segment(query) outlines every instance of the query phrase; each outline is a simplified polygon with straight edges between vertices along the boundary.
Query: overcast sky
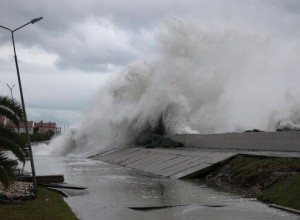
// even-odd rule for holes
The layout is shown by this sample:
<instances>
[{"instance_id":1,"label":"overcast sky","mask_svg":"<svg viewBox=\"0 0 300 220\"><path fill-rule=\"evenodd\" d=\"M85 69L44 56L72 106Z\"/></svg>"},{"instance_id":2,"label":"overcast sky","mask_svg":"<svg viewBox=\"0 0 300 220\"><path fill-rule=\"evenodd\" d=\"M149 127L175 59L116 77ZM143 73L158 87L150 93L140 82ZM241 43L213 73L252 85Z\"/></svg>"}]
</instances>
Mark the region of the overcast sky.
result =
<instances>
[{"instance_id":1,"label":"overcast sky","mask_svg":"<svg viewBox=\"0 0 300 220\"><path fill-rule=\"evenodd\" d=\"M276 0L202 0L166 0L162 1L152 0L132 0L128 1L114 0L80 0L76 1L66 0L54 0L50 1L34 0L0 0L0 25L13 29L18 27L37 17L44 17L40 22L25 27L15 32L16 45L28 117L28 120L35 120L54 121L62 125L74 124L80 122L82 115L100 87L104 85L109 78L121 72L124 67L133 61L146 59L157 52L157 36L164 22L171 19L190 18L204 22L222 23L227 22L234 22L269 30L287 39L293 36L299 37L300 25L300 0L288 0L284 1ZM0 28L0 94L10 95L10 91L6 84L11 86L16 85L12 90L15 98L19 100L19 93L11 40L9 32Z\"/></svg>"}]
</instances>

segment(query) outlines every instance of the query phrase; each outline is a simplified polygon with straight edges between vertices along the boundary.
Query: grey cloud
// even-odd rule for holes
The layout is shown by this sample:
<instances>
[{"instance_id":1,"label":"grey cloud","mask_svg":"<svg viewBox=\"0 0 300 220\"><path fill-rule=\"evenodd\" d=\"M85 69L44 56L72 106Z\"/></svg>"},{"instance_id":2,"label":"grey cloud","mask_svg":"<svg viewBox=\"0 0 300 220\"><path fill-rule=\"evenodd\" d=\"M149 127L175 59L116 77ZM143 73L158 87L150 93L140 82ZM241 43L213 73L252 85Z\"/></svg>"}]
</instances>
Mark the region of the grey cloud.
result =
<instances>
[{"instance_id":1,"label":"grey cloud","mask_svg":"<svg viewBox=\"0 0 300 220\"><path fill-rule=\"evenodd\" d=\"M60 123L59 124L59 125L63 125L74 124L74 122L78 122L80 121L82 116L81 112L72 110L60 109L56 109L42 108L38 108L32 107L34 108L28 108L29 112L28 117L29 115L30 120L37 121L43 120Z\"/></svg>"},{"instance_id":2,"label":"grey cloud","mask_svg":"<svg viewBox=\"0 0 300 220\"><path fill-rule=\"evenodd\" d=\"M80 48L76 48L76 51L72 53L68 53L68 51L61 53L61 57L56 61L56 65L62 69L72 69L76 68L84 71L97 72L103 72L108 71L109 65L120 66L125 64L133 60L138 56L131 51L123 51L116 48L109 48L106 50L101 50L101 48L94 48L99 50L97 51L89 51L81 50Z\"/></svg>"},{"instance_id":3,"label":"grey cloud","mask_svg":"<svg viewBox=\"0 0 300 220\"><path fill-rule=\"evenodd\" d=\"M35 17L43 16L44 20L21 30L16 35L16 41L25 46L37 45L53 53L57 54L59 58L56 63L59 68L66 69L73 68L89 72L104 71L108 64L118 66L123 65L142 56L145 51L151 53L155 45L149 43L140 34L143 28L152 32L164 18L187 16L196 17L201 21L219 20L223 22L227 20L242 20L250 25L266 28L272 28L276 31L280 30L280 34L291 36L300 34L300 30L293 28L300 25L300 2L296 0L281 1L277 0L261 1L213 0L209 1L189 0L185 1L177 0L156 1L150 0L142 1L138 0L124 1L117 0L103 1L82 1L60 0L44 1L34 0L20 1L14 0L8 1L0 0L0 20L2 25L14 28ZM88 19L108 19L116 30L127 32L130 39L122 43L124 47L120 47L107 39L103 45L96 43L103 41L101 31L92 34L98 35L98 39L92 39L84 35L84 29L80 32ZM1 31L0 36L1 42L10 42L10 35ZM121 42L124 36L117 36ZM86 46L94 43L94 47ZM140 41L138 45L134 43Z\"/></svg>"},{"instance_id":4,"label":"grey cloud","mask_svg":"<svg viewBox=\"0 0 300 220\"><path fill-rule=\"evenodd\" d=\"M104 72L111 72L115 69L119 70L124 65L136 59L140 59L151 54L157 49L155 36L160 28L160 23L171 18L192 17L207 25L214 24L224 27L226 22L252 26L267 31L271 30L276 34L289 38L300 38L300 0L247 0L243 1L239 0L166 0L162 1L148 0L132 0L128 1L114 0L107 1L85 0L53 0L49 1L33 0L0 0L0 25L6 26L13 29L29 21L33 18L43 16L43 20L18 31L15 36L17 45L17 53L21 49L35 46L49 53L54 54L57 59L54 66L50 63L48 67L42 64L22 62L22 56L19 56L21 74L24 79L24 87L26 99L32 117L53 120L57 118L62 121L70 114L70 109L74 110L74 115L69 121L74 121L94 93L96 89L91 90L91 84L95 81L104 80L99 78L95 80L95 75L103 77L109 74L94 74ZM5 82L16 83L15 69L13 57L9 60L0 60L1 91L7 92L7 87L1 82L6 78ZM0 48L5 44L11 45L11 37L8 31L0 29ZM83 80L89 77L93 80ZM9 76L3 76L9 72ZM93 86L98 88L99 84ZM90 91L85 93L81 91Z\"/></svg>"}]
</instances>

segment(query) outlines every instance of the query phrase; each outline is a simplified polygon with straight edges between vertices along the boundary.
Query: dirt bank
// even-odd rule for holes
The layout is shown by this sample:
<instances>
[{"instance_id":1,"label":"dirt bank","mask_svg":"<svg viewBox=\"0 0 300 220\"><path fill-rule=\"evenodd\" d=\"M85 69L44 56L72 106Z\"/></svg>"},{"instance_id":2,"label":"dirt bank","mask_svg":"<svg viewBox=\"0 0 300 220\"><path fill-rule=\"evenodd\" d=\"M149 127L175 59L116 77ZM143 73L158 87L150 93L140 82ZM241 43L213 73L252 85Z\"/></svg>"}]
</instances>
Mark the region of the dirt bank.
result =
<instances>
[{"instance_id":1,"label":"dirt bank","mask_svg":"<svg viewBox=\"0 0 300 220\"><path fill-rule=\"evenodd\" d=\"M274 203L280 205L282 205L300 210L300 159L292 158L283 158L250 156L244 155L240 155L223 164L222 164L206 176L206 180L208 184L213 185L224 190L244 194L242 195L254 197L268 203Z\"/></svg>"}]
</instances>

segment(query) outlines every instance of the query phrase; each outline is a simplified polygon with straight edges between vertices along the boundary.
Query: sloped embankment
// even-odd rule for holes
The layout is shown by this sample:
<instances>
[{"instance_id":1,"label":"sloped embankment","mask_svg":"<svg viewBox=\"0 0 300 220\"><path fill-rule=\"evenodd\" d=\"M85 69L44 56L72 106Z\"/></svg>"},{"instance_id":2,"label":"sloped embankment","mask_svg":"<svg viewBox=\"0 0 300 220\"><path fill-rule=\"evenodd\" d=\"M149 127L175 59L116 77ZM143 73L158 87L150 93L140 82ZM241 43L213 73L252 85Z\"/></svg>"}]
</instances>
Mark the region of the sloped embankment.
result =
<instances>
[{"instance_id":1,"label":"sloped embankment","mask_svg":"<svg viewBox=\"0 0 300 220\"><path fill-rule=\"evenodd\" d=\"M239 155L216 169L208 175L207 174L206 179L209 183L227 190L230 188L231 191L238 191L248 195L256 197L260 200L265 202L288 207L300 210L300 159L294 158L267 157L244 155Z\"/></svg>"}]
</instances>

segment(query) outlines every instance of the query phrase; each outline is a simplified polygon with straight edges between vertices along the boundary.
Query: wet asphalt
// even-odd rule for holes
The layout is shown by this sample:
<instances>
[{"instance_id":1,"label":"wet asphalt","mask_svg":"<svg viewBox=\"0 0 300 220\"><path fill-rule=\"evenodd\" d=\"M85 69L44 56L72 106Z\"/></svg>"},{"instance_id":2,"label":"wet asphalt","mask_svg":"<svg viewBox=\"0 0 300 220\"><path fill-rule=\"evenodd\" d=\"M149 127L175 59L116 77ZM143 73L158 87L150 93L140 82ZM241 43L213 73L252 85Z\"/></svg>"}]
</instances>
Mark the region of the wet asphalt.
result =
<instances>
[{"instance_id":1,"label":"wet asphalt","mask_svg":"<svg viewBox=\"0 0 300 220\"><path fill-rule=\"evenodd\" d=\"M200 180L178 180L161 177L120 166L86 158L55 156L43 156L35 155L35 161L36 171L37 175L42 175L63 174L67 183L79 185L87 187L87 190L76 191L72 190L67 191L70 196L65 199L78 218L84 220L136 220L151 220L155 219L160 220L203 219L208 220L225 219L223 220L245 219L268 220L289 219L293 220L300 219L298 215L272 208L251 198L244 198L240 196L219 191L208 187L205 183ZM27 164L25 169L30 170L29 164Z\"/></svg>"}]
</instances>

